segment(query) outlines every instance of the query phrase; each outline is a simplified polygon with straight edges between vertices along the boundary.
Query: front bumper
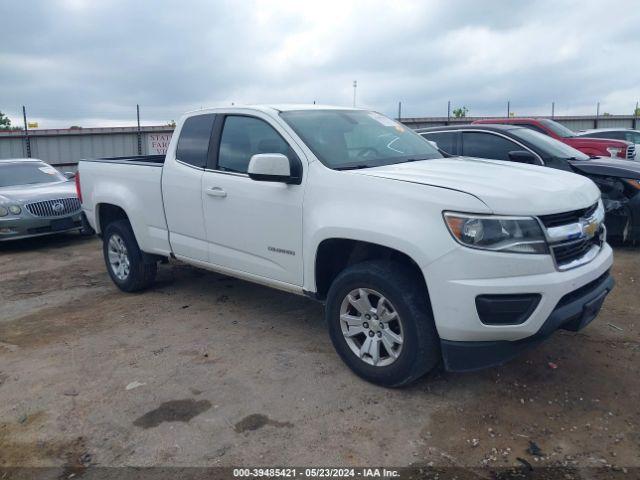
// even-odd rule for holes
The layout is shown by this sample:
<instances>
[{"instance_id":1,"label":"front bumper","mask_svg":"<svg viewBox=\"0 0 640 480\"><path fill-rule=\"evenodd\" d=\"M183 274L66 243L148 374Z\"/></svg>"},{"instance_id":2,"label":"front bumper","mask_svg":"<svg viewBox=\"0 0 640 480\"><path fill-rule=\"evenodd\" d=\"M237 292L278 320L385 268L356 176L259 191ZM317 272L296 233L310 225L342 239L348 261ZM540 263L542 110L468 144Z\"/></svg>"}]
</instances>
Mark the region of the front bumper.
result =
<instances>
[{"instance_id":1,"label":"front bumper","mask_svg":"<svg viewBox=\"0 0 640 480\"><path fill-rule=\"evenodd\" d=\"M7 217L0 219L0 242L54 234L82 229L81 211L72 215L57 217Z\"/></svg>"},{"instance_id":2,"label":"front bumper","mask_svg":"<svg viewBox=\"0 0 640 480\"><path fill-rule=\"evenodd\" d=\"M490 252L460 247L423 268L438 333L441 339L453 341L493 341L502 340L515 341L537 334L563 297L600 277L611 268L613 261L613 251L606 242L592 262L570 270L558 271L550 255L509 254ZM534 310L523 323L508 325L487 325L480 320L475 299L483 295L520 295L537 293L541 297Z\"/></svg>"},{"instance_id":3,"label":"front bumper","mask_svg":"<svg viewBox=\"0 0 640 480\"><path fill-rule=\"evenodd\" d=\"M483 341L473 342L441 340L441 345L445 368L450 371L471 371L501 364L515 357L524 350L541 342L559 329L574 331L579 331L596 318L607 296L613 288L615 282L608 271L594 281L562 297L550 315L535 335L515 341Z\"/></svg>"},{"instance_id":4,"label":"front bumper","mask_svg":"<svg viewBox=\"0 0 640 480\"><path fill-rule=\"evenodd\" d=\"M504 362L514 356L526 346L536 343L559 328L581 328L589 322L575 319L585 309L595 310L591 302L603 292L609 292L613 285L608 273L613 263L613 251L606 242L591 262L563 272L557 269L551 256L496 253L459 247L423 268L437 330L440 337L446 368L453 370L472 370ZM532 299L531 308L525 315L513 322L504 321L500 316L488 317L492 322L482 321L478 308L478 299L517 299L521 297ZM597 284L598 292L584 289L599 279L603 282Z\"/></svg>"}]
</instances>

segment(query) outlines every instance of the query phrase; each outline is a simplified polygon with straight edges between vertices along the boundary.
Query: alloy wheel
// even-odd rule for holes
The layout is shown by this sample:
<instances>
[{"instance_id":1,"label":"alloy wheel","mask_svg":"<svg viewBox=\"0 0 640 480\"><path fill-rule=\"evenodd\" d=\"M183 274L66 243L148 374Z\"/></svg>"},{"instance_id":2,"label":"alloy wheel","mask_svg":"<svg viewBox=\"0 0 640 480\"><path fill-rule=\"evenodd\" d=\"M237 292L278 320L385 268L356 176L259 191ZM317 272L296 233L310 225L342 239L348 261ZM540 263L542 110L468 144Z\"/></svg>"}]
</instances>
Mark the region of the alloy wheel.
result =
<instances>
[{"instance_id":1,"label":"alloy wheel","mask_svg":"<svg viewBox=\"0 0 640 480\"><path fill-rule=\"evenodd\" d=\"M124 242L121 236L117 234L113 234L109 239L108 248L108 256L111 270L118 279L123 281L128 278L130 270L130 261L128 255L128 251Z\"/></svg>"},{"instance_id":2,"label":"alloy wheel","mask_svg":"<svg viewBox=\"0 0 640 480\"><path fill-rule=\"evenodd\" d=\"M392 303L380 293L374 290L366 288L357 288L348 293L341 303L340 312L340 324L345 341L353 353L365 363L379 367L388 366L395 362L401 353L404 337L401 318Z\"/></svg>"}]
</instances>

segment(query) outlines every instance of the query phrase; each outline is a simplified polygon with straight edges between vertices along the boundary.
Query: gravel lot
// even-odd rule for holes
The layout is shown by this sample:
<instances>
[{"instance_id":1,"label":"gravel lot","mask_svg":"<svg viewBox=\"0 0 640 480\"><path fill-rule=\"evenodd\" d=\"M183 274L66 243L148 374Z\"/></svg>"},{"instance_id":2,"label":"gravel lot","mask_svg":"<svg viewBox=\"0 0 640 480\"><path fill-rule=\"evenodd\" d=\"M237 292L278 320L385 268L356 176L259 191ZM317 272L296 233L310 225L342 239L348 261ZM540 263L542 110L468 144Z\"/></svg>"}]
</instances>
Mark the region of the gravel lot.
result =
<instances>
[{"instance_id":1,"label":"gravel lot","mask_svg":"<svg viewBox=\"0 0 640 480\"><path fill-rule=\"evenodd\" d=\"M618 284L599 318L581 333L560 332L540 347L499 368L471 374L436 374L404 390L387 390L365 383L350 373L335 354L323 324L322 307L312 301L175 263L161 268L156 288L141 294L123 294L112 285L104 268L99 241L71 235L0 245L0 466L167 466L310 465L426 465L467 467L524 465L566 465L616 471L640 466L640 294L640 250L617 249L614 272Z\"/></svg>"}]
</instances>

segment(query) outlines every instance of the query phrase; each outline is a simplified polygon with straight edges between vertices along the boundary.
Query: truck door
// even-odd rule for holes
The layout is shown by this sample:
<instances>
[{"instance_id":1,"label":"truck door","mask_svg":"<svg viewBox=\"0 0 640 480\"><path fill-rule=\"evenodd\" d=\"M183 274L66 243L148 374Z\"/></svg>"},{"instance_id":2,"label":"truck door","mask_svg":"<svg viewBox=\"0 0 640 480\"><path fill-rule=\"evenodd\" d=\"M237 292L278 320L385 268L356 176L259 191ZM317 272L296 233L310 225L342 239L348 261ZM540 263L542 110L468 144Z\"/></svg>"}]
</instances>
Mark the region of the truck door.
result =
<instances>
[{"instance_id":1,"label":"truck door","mask_svg":"<svg viewBox=\"0 0 640 480\"><path fill-rule=\"evenodd\" d=\"M169 232L169 240L173 251L176 255L204 262L208 262L208 250L202 203L202 179L208 159L210 141L216 114L202 114L186 118L181 128L175 152L170 149L165 162L162 179L162 187L165 213Z\"/></svg>"},{"instance_id":2,"label":"truck door","mask_svg":"<svg viewBox=\"0 0 640 480\"><path fill-rule=\"evenodd\" d=\"M303 181L301 185L256 181L248 177L247 170L250 159L256 153L280 153L304 158L301 150L294 150L294 144L283 129L258 116L228 114L219 121L213 162L203 175L203 203L210 264L295 286L301 286L303 281L302 228L302 208L304 189L304 160L303 165Z\"/></svg>"}]
</instances>

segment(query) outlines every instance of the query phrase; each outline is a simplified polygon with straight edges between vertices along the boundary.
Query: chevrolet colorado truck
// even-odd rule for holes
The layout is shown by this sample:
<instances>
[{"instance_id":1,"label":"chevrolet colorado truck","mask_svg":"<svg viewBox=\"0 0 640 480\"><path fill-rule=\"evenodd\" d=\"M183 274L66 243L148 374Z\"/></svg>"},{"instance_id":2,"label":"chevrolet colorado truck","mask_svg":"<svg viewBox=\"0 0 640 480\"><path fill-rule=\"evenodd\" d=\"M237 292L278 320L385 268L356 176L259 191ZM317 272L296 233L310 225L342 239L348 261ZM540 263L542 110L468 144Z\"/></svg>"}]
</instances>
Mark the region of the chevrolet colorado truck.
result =
<instances>
[{"instance_id":1,"label":"chevrolet colorado truck","mask_svg":"<svg viewBox=\"0 0 640 480\"><path fill-rule=\"evenodd\" d=\"M442 364L450 371L466 371L500 364L559 329L578 331L594 319L612 287L612 250L607 243L600 192L593 182L581 176L528 165L460 157L447 158L414 131L376 112L335 107L278 105L208 109L186 114L178 123L165 156L115 158L80 161L77 185L85 216L102 238L105 265L114 283L126 293L151 286L159 263L174 258L196 266L323 301L329 335L339 355L354 372L365 379L383 386L403 386Z\"/></svg>"},{"instance_id":2,"label":"chevrolet colorado truck","mask_svg":"<svg viewBox=\"0 0 640 480\"><path fill-rule=\"evenodd\" d=\"M616 159L636 160L636 155L635 144L631 142L606 138L585 138L561 124L553 120L545 118L515 118L503 118L476 120L471 124L509 124L529 128L549 136L566 144L590 156L610 157Z\"/></svg>"}]
</instances>

